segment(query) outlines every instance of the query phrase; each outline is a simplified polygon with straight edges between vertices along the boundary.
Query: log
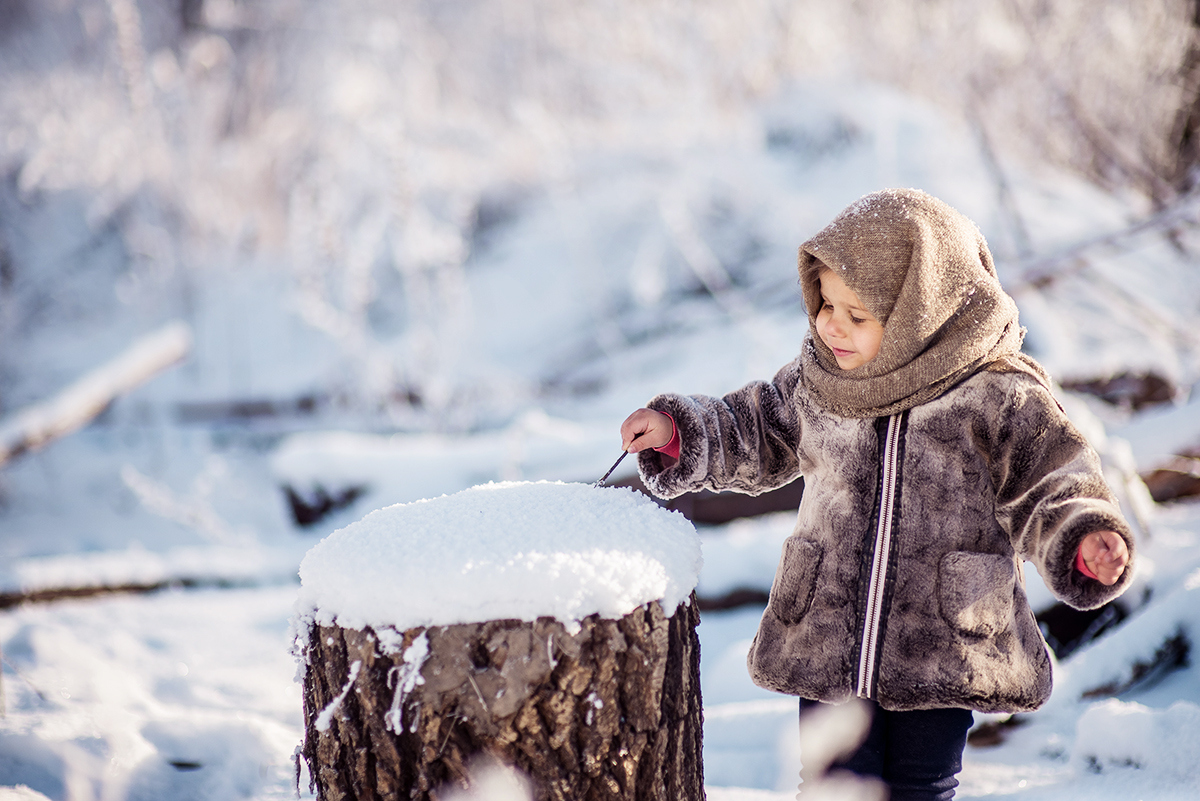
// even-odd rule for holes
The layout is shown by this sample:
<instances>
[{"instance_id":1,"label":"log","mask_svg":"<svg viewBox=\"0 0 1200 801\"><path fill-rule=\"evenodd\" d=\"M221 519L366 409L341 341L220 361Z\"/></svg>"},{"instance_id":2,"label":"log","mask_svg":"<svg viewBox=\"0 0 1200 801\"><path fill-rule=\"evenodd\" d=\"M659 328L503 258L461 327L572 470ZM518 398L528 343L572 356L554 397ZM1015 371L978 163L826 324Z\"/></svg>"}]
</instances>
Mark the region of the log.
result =
<instances>
[{"instance_id":1,"label":"log","mask_svg":"<svg viewBox=\"0 0 1200 801\"><path fill-rule=\"evenodd\" d=\"M535 801L699 801L704 798L696 586L701 561L699 539L691 522L629 489L554 482L518 482L481 486L449 496L379 509L318 543L301 562L294 651L300 661L305 738L297 758L297 777L305 761L312 790L325 801L392 799L440 800L472 787L471 765L488 764L521 773Z\"/></svg>"},{"instance_id":2,"label":"log","mask_svg":"<svg viewBox=\"0 0 1200 801\"><path fill-rule=\"evenodd\" d=\"M702 734L697 606L694 599L666 618L659 603L651 603L617 620L589 617L575 634L551 617L531 623L512 619L385 633L312 624L303 683L305 739L302 751L313 786L320 799L438 799L440 788L468 786L470 764L483 754L526 773L537 801L671 801L703 799ZM404 659L415 651L427 654L418 666Z\"/></svg>"},{"instance_id":3,"label":"log","mask_svg":"<svg viewBox=\"0 0 1200 801\"><path fill-rule=\"evenodd\" d=\"M794 511L798 509L804 489L804 481L801 477L780 488L755 496L733 491L714 492L707 490L688 492L670 500L655 499L639 476L635 475L613 482L612 486L630 487L652 498L664 508L679 512L696 524L720 525L741 518L753 517L779 511Z\"/></svg>"},{"instance_id":4,"label":"log","mask_svg":"<svg viewBox=\"0 0 1200 801\"><path fill-rule=\"evenodd\" d=\"M160 372L185 358L191 349L191 329L183 322L174 322L136 341L124 352L109 362L87 373L51 399L28 407L0 422L0 465L84 427L118 397L130 391Z\"/></svg>"}]
</instances>

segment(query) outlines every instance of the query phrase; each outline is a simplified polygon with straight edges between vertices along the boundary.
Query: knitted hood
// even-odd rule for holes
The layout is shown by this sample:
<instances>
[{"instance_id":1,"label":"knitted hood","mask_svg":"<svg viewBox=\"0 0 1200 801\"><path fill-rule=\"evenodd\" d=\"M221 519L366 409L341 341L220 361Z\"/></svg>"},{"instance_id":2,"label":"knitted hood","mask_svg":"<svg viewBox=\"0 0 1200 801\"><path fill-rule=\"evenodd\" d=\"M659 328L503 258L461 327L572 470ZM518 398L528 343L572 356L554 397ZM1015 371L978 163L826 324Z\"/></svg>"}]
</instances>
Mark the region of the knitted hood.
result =
<instances>
[{"instance_id":1,"label":"knitted hood","mask_svg":"<svg viewBox=\"0 0 1200 801\"><path fill-rule=\"evenodd\" d=\"M1016 303L1002 290L984 237L970 220L941 201L919 190L891 189L867 195L843 211L827 227L800 247L799 272L811 328L802 351L806 388L826 410L845 417L877 417L899 412L932 400L981 369L1028 373L1048 387L1050 378L1036 361L1020 353L1024 330L1019 325ZM878 356L860 367L843 371L815 329L821 302L818 276L822 264L833 269L884 327Z\"/></svg>"}]
</instances>

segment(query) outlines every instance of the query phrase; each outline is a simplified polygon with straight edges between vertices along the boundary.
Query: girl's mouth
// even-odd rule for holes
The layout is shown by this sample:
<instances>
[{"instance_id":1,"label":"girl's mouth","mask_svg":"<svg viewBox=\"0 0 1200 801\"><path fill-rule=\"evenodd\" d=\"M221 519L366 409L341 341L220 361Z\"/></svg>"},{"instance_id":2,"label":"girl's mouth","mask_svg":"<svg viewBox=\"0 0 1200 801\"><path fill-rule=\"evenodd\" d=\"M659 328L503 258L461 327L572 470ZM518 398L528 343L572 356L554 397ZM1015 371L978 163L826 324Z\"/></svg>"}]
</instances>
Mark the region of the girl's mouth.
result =
<instances>
[{"instance_id":1,"label":"girl's mouth","mask_svg":"<svg viewBox=\"0 0 1200 801\"><path fill-rule=\"evenodd\" d=\"M842 359L847 358L852 356L854 352L849 350L845 350L830 346L836 358Z\"/></svg>"}]
</instances>

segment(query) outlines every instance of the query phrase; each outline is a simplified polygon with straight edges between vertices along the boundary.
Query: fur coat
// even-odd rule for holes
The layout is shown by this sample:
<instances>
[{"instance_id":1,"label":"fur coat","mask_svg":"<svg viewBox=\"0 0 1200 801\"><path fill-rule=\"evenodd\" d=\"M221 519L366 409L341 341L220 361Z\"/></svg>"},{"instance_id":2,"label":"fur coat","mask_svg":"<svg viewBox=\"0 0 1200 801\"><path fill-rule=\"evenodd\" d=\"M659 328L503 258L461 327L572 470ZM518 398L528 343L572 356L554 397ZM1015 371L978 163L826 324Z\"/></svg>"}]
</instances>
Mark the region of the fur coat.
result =
<instances>
[{"instance_id":1,"label":"fur coat","mask_svg":"<svg viewBox=\"0 0 1200 801\"><path fill-rule=\"evenodd\" d=\"M1023 559L1032 562L1056 597L1079 609L1095 608L1121 594L1132 573L1133 539L1101 474L1098 459L1042 383L1026 373L980 371L933 400L885 418L840 417L811 402L804 389L805 359L796 359L768 382L756 382L723 397L659 395L648 406L673 416L682 445L678 462L651 450L639 453L639 465L647 487L664 499L701 489L763 493L804 475L805 488L793 534L786 540L767 606L747 659L752 677L761 687L835 704L858 694L893 710L960 707L986 712L1030 711L1043 704L1051 691L1051 661L1024 592ZM1102 528L1120 533L1131 551L1131 563L1113 587L1084 576L1074 568L1077 547L1086 535Z\"/></svg>"}]
</instances>

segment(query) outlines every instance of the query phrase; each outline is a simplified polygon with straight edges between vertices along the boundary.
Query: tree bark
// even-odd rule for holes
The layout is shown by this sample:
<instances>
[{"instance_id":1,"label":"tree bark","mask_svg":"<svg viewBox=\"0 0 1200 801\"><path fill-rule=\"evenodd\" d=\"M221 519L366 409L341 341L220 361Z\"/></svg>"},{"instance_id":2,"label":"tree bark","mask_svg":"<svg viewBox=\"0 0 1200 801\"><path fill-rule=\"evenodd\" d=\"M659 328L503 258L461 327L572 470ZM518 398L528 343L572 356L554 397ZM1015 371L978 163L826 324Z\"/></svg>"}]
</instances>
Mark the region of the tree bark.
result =
<instances>
[{"instance_id":1,"label":"tree bark","mask_svg":"<svg viewBox=\"0 0 1200 801\"><path fill-rule=\"evenodd\" d=\"M313 625L302 654L306 665L303 688L306 737L301 751L319 799L438 799L440 788L467 786L469 763L484 754L528 775L536 801L703 801L702 720L699 678L698 608L694 598L667 618L658 603L649 604L616 621L589 617L573 635L558 621L545 617L533 623L511 620L397 631L356 630Z\"/></svg>"}]
</instances>

